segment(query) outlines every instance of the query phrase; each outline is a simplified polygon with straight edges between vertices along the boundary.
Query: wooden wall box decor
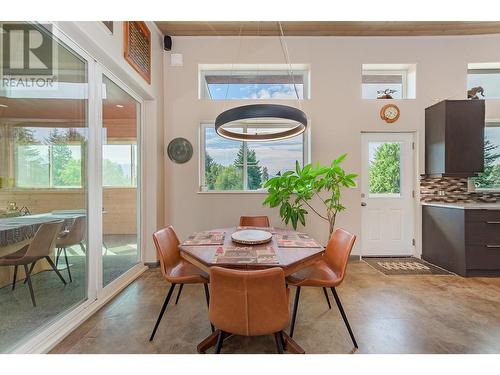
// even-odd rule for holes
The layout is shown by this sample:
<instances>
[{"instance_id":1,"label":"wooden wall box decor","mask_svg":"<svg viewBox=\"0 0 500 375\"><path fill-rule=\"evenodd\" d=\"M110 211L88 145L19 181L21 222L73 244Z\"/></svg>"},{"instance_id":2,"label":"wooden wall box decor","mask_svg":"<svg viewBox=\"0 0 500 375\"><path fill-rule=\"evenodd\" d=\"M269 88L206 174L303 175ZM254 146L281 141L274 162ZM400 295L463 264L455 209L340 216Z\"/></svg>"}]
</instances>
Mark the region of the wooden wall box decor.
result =
<instances>
[{"instance_id":1,"label":"wooden wall box decor","mask_svg":"<svg viewBox=\"0 0 500 375\"><path fill-rule=\"evenodd\" d=\"M124 21L124 59L150 84L151 82L151 33L145 22L139 21Z\"/></svg>"}]
</instances>

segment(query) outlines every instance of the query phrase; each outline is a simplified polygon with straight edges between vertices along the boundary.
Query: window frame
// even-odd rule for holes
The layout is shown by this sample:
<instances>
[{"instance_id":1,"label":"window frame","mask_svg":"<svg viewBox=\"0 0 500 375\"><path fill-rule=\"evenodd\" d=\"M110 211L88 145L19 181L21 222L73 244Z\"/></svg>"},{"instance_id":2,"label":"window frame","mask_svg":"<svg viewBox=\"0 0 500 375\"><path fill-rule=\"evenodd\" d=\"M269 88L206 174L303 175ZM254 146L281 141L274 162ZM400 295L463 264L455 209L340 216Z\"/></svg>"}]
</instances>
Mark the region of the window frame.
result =
<instances>
[{"instance_id":1,"label":"window frame","mask_svg":"<svg viewBox=\"0 0 500 375\"><path fill-rule=\"evenodd\" d=\"M401 76L402 80L401 85L402 83L402 97L399 99L392 99L395 100L403 100L408 99L408 74L409 74L408 70L395 69L393 70L370 70L362 69L361 80L361 96L362 100L392 100L390 99L366 98L363 97L363 87L364 83L362 82L363 76L368 75L388 75Z\"/></svg>"},{"instance_id":2,"label":"window frame","mask_svg":"<svg viewBox=\"0 0 500 375\"><path fill-rule=\"evenodd\" d=\"M476 187L474 177L469 177L468 180L469 192L484 193L500 193L500 187L498 188L480 188ZM500 129L500 121L498 120L486 120L485 123L485 129L488 127L496 128ZM483 154L484 152L484 146L483 148Z\"/></svg>"},{"instance_id":3,"label":"window frame","mask_svg":"<svg viewBox=\"0 0 500 375\"><path fill-rule=\"evenodd\" d=\"M222 100L235 101L253 100L260 101L265 99L240 99L230 98L218 100L219 99L212 99L206 78L207 74L227 75L227 76L251 74L263 75L272 75L278 73L289 75L290 66L285 64L198 64L198 99L203 100L207 100L217 102ZM310 77L311 72L309 64L292 64L291 67L293 75L301 75L303 78L303 98L275 98L271 100L286 101L308 100L311 96Z\"/></svg>"},{"instance_id":4,"label":"window frame","mask_svg":"<svg viewBox=\"0 0 500 375\"><path fill-rule=\"evenodd\" d=\"M207 128L214 128L214 121L204 121L200 123L199 132L199 184L198 193L205 194L267 194L267 189L263 188L254 190L250 190L246 188L248 184L248 168L246 154L247 156L247 141L233 141L236 142L242 142L244 146L243 149L243 184L244 188L241 190L210 190L206 189L205 178L205 153L206 141L205 134ZM309 164L311 159L310 146L310 131L311 127L308 119L308 125L305 132L301 134L302 138L302 165ZM252 121L250 122L234 124L238 127L249 128L258 126L261 121ZM277 127L287 122L285 121L275 121ZM266 124L270 123L266 120Z\"/></svg>"}]
</instances>

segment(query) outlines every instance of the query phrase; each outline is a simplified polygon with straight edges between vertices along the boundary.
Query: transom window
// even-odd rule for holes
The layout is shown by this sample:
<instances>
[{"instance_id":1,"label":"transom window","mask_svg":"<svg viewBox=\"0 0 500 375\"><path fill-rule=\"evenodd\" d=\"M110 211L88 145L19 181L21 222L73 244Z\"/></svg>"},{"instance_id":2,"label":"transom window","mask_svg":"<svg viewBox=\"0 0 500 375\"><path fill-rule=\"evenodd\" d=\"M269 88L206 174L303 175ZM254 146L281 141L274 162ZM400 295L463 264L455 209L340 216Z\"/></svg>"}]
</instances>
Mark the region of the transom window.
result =
<instances>
[{"instance_id":1,"label":"transom window","mask_svg":"<svg viewBox=\"0 0 500 375\"><path fill-rule=\"evenodd\" d=\"M416 97L415 92L416 68L415 64L363 64L362 69L362 99L413 99Z\"/></svg>"},{"instance_id":2,"label":"transom window","mask_svg":"<svg viewBox=\"0 0 500 375\"><path fill-rule=\"evenodd\" d=\"M477 99L496 99L500 98L500 63L472 63L468 65L467 84L468 96Z\"/></svg>"},{"instance_id":3,"label":"transom window","mask_svg":"<svg viewBox=\"0 0 500 375\"><path fill-rule=\"evenodd\" d=\"M309 68L304 65L292 65L291 70L289 66L276 64L265 64L209 65L199 65L200 98L214 100L254 100L277 99L300 100L309 98Z\"/></svg>"},{"instance_id":4,"label":"transom window","mask_svg":"<svg viewBox=\"0 0 500 375\"><path fill-rule=\"evenodd\" d=\"M245 142L229 140L221 137L216 134L213 124L201 124L200 156L201 184L201 191L254 191L263 190L264 185L267 180L286 171L295 169L295 161L299 161L301 166L307 163L308 157L307 132L295 137L278 141L266 142ZM277 122L264 124L254 121L233 125L235 130L247 133L253 132L258 128L260 132L263 127L287 128L289 124Z\"/></svg>"},{"instance_id":5,"label":"transom window","mask_svg":"<svg viewBox=\"0 0 500 375\"><path fill-rule=\"evenodd\" d=\"M484 173L482 173L477 177L473 178L475 189L478 190L500 191L500 122L487 122L485 129L485 139L484 162Z\"/></svg>"}]
</instances>

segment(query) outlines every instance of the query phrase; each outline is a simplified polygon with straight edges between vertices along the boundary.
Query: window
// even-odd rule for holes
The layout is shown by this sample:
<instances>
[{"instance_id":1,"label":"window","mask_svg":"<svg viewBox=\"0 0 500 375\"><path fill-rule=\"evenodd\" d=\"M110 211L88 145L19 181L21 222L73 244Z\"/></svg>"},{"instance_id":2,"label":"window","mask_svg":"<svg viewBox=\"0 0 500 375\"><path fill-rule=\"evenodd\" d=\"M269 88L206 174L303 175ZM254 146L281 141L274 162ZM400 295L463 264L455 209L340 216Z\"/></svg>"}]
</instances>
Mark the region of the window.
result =
<instances>
[{"instance_id":1,"label":"window","mask_svg":"<svg viewBox=\"0 0 500 375\"><path fill-rule=\"evenodd\" d=\"M14 146L15 158L15 186L21 188L82 188L82 132L75 129L51 128L19 127L13 129L13 134L16 141Z\"/></svg>"},{"instance_id":2,"label":"window","mask_svg":"<svg viewBox=\"0 0 500 375\"><path fill-rule=\"evenodd\" d=\"M203 124L201 128L201 191L251 191L262 190L266 181L271 178L288 170L295 170L295 160L299 161L300 165L307 163L307 132L295 137L283 140L268 142L244 142L225 139L216 134L213 124ZM262 125L257 122L248 123L235 125L233 131L252 132L258 127L260 131L264 127L274 126L280 128L286 128L288 124L280 123Z\"/></svg>"},{"instance_id":3,"label":"window","mask_svg":"<svg viewBox=\"0 0 500 375\"><path fill-rule=\"evenodd\" d=\"M369 142L368 146L369 154L369 197L399 198L401 193L401 143L397 142Z\"/></svg>"},{"instance_id":4,"label":"window","mask_svg":"<svg viewBox=\"0 0 500 375\"><path fill-rule=\"evenodd\" d=\"M219 100L244 100L267 99L286 99L293 100L309 98L309 71L307 66L301 65L292 65L291 72L287 65L279 65L275 64L271 65L200 65L199 70L200 91L199 96L202 99Z\"/></svg>"},{"instance_id":5,"label":"window","mask_svg":"<svg viewBox=\"0 0 500 375\"><path fill-rule=\"evenodd\" d=\"M467 87L469 97L475 97L479 99L483 99L500 98L500 63L487 63L485 64L468 64Z\"/></svg>"},{"instance_id":6,"label":"window","mask_svg":"<svg viewBox=\"0 0 500 375\"><path fill-rule=\"evenodd\" d=\"M137 148L136 144L107 144L103 146L103 186L108 187L133 187L137 186Z\"/></svg>"},{"instance_id":7,"label":"window","mask_svg":"<svg viewBox=\"0 0 500 375\"><path fill-rule=\"evenodd\" d=\"M486 124L485 133L485 142L484 173L482 173L477 177L473 178L474 184L476 190L493 190L500 191L500 122L490 122Z\"/></svg>"},{"instance_id":8,"label":"window","mask_svg":"<svg viewBox=\"0 0 500 375\"><path fill-rule=\"evenodd\" d=\"M413 99L416 97L415 92L416 66L408 64L363 64L362 69L362 99Z\"/></svg>"}]
</instances>

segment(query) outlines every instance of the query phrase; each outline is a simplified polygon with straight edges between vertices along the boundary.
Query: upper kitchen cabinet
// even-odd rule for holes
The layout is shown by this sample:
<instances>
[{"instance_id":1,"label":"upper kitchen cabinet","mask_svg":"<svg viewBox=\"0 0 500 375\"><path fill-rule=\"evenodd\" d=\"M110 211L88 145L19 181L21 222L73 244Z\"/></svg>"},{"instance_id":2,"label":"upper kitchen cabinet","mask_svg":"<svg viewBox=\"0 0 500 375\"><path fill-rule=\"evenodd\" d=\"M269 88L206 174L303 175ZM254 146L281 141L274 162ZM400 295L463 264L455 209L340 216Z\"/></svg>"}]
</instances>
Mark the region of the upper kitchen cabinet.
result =
<instances>
[{"instance_id":1,"label":"upper kitchen cabinet","mask_svg":"<svg viewBox=\"0 0 500 375\"><path fill-rule=\"evenodd\" d=\"M485 117L485 100L445 100L425 109L425 174L430 175L455 176L473 176L484 170L484 139Z\"/></svg>"}]
</instances>

